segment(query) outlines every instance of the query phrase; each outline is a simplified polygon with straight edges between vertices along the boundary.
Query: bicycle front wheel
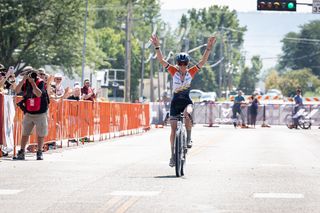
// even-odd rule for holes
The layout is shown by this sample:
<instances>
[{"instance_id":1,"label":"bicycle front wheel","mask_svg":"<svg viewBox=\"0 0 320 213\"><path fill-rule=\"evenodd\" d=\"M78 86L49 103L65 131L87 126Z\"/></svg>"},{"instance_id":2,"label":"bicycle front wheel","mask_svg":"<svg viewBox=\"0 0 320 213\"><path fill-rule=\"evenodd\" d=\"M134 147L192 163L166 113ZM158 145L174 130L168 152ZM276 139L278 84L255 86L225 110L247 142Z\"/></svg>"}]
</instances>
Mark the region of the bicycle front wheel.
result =
<instances>
[{"instance_id":1,"label":"bicycle front wheel","mask_svg":"<svg viewBox=\"0 0 320 213\"><path fill-rule=\"evenodd\" d=\"M176 134L175 143L175 167L176 175L177 177L181 177L182 173L181 175L182 162L183 164L182 159L182 154L181 150L182 150L181 144L182 146L181 137L180 133L177 132Z\"/></svg>"},{"instance_id":2,"label":"bicycle front wheel","mask_svg":"<svg viewBox=\"0 0 320 213\"><path fill-rule=\"evenodd\" d=\"M298 120L298 123L299 127L303 129L307 129L311 128L311 121L310 119L306 119L304 116L300 116Z\"/></svg>"}]
</instances>

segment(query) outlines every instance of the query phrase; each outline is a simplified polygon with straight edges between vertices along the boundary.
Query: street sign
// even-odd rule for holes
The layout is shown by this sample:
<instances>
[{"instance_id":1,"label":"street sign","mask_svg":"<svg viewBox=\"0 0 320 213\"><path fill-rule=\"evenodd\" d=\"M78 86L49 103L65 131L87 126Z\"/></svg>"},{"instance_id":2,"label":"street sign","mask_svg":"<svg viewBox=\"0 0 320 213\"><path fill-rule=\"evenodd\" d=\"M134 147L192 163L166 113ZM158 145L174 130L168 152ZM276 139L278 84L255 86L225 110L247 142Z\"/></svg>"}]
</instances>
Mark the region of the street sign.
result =
<instances>
[{"instance_id":1,"label":"street sign","mask_svg":"<svg viewBox=\"0 0 320 213\"><path fill-rule=\"evenodd\" d=\"M312 13L315 14L320 14L320 0L313 0L312 9Z\"/></svg>"}]
</instances>

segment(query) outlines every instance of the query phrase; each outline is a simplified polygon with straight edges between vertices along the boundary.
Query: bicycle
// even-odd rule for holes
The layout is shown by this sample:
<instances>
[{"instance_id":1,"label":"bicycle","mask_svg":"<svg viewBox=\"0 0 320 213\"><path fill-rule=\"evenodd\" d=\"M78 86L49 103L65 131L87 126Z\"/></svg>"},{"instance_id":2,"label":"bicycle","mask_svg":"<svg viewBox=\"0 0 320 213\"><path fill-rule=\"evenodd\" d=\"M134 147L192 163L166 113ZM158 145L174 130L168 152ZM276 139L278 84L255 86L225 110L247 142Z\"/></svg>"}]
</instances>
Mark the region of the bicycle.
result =
<instances>
[{"instance_id":1,"label":"bicycle","mask_svg":"<svg viewBox=\"0 0 320 213\"><path fill-rule=\"evenodd\" d=\"M286 115L285 119L286 125L289 129L293 129L296 125L303 129L310 129L312 124L311 116L307 113L305 108L302 108L298 110L297 113L294 113L294 109L291 114ZM298 120L297 121L297 124L295 124L294 119ZM312 115L316 113L314 112L313 112Z\"/></svg>"},{"instance_id":2,"label":"bicycle","mask_svg":"<svg viewBox=\"0 0 320 213\"><path fill-rule=\"evenodd\" d=\"M175 136L174 145L175 168L176 176L179 177L184 176L184 168L186 160L187 148L187 144L186 129L184 125L184 121L185 117L182 112L180 115L176 117L177 121L177 128Z\"/></svg>"}]
</instances>

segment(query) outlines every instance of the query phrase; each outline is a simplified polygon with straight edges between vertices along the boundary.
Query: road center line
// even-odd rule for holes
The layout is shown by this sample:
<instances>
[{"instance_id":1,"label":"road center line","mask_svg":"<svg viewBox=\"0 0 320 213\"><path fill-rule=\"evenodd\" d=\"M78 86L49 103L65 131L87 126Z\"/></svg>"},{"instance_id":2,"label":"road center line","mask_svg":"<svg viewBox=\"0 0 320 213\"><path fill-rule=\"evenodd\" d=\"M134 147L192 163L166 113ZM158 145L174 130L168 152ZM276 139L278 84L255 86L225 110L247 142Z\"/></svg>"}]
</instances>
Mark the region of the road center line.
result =
<instances>
[{"instance_id":1,"label":"road center line","mask_svg":"<svg viewBox=\"0 0 320 213\"><path fill-rule=\"evenodd\" d=\"M0 189L0 195L12 195L20 193L22 190L14 190L4 189Z\"/></svg>"},{"instance_id":2,"label":"road center line","mask_svg":"<svg viewBox=\"0 0 320 213\"><path fill-rule=\"evenodd\" d=\"M115 191L111 193L111 195L118 196L154 196L159 194L161 192L159 191Z\"/></svg>"},{"instance_id":3,"label":"road center line","mask_svg":"<svg viewBox=\"0 0 320 213\"><path fill-rule=\"evenodd\" d=\"M304 195L299 193L254 193L253 196L255 198L275 198L279 199L277 198L284 199L300 199L304 198Z\"/></svg>"}]
</instances>

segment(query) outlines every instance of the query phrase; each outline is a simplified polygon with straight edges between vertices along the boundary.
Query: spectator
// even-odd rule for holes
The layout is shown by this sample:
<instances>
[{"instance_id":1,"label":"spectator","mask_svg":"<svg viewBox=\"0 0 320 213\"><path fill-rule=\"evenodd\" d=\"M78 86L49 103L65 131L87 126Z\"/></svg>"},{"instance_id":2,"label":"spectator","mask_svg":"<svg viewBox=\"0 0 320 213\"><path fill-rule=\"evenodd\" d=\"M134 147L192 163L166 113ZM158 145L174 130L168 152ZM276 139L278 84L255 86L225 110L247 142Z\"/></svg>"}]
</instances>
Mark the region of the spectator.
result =
<instances>
[{"instance_id":1,"label":"spectator","mask_svg":"<svg viewBox=\"0 0 320 213\"><path fill-rule=\"evenodd\" d=\"M253 128L255 128L257 115L258 113L258 108L259 102L256 94L253 94L252 97L252 102L249 108L250 116L250 121L251 121L250 123Z\"/></svg>"},{"instance_id":2,"label":"spectator","mask_svg":"<svg viewBox=\"0 0 320 213\"><path fill-rule=\"evenodd\" d=\"M90 87L90 83L89 79L85 79L84 81L84 85L81 90L81 92L83 95L83 100L87 100L94 101L95 97L96 99L96 95L94 89Z\"/></svg>"},{"instance_id":3,"label":"spectator","mask_svg":"<svg viewBox=\"0 0 320 213\"><path fill-rule=\"evenodd\" d=\"M14 71L14 67L11 66L7 72L4 70L6 70L4 66L1 63L0 65L0 93L12 95L14 94L15 87L16 87Z\"/></svg>"},{"instance_id":4,"label":"spectator","mask_svg":"<svg viewBox=\"0 0 320 213\"><path fill-rule=\"evenodd\" d=\"M244 104L245 102L245 100L243 96L241 95L243 94L241 90L238 91L238 97L237 95L234 99L234 103L232 107L233 116L232 117L234 121L233 123L235 128L236 127L237 127L238 113L241 117L242 123L241 127L246 128L247 126L245 124L245 119L243 114L241 110L241 104Z\"/></svg>"},{"instance_id":5,"label":"spectator","mask_svg":"<svg viewBox=\"0 0 320 213\"><path fill-rule=\"evenodd\" d=\"M48 133L48 122L47 118L48 102L44 81L38 77L37 71L30 66L26 66L23 70L21 74L23 78L19 83L16 88L17 94L21 91L23 92L23 100L19 104L20 108L24 111L24 117L22 123L22 127L21 148L14 159L19 160L25 160L25 149L30 136L33 130L34 126L36 126L37 140L37 160L43 160L42 147L43 149L44 138Z\"/></svg>"},{"instance_id":6,"label":"spectator","mask_svg":"<svg viewBox=\"0 0 320 213\"><path fill-rule=\"evenodd\" d=\"M45 89L47 90L48 97L48 99L51 94L52 96L52 91L51 86L47 86L50 85L51 85L51 83L53 80L53 76L50 75L46 73L45 69L43 68L39 68L38 71L38 76L43 80L45 85Z\"/></svg>"},{"instance_id":7,"label":"spectator","mask_svg":"<svg viewBox=\"0 0 320 213\"><path fill-rule=\"evenodd\" d=\"M52 93L51 98L62 98L65 94L65 90L63 86L62 85L62 78L63 78L62 74L58 73L54 75L54 82L52 83L55 83L50 85L55 89L52 90L53 94Z\"/></svg>"},{"instance_id":8,"label":"spectator","mask_svg":"<svg viewBox=\"0 0 320 213\"><path fill-rule=\"evenodd\" d=\"M2 156L8 156L8 155L12 150L13 152L13 122L15 114L14 107L13 98L11 97L5 97L4 100L7 100L4 107L0 117L3 119L1 122L3 122L1 127L3 128L0 131L0 148L2 153ZM7 73L5 68L1 63L0 65L0 93L3 94L11 94L12 89L14 89L15 85L15 78L13 72L13 67L9 68L8 72ZM1 135L4 131L6 133L5 135Z\"/></svg>"},{"instance_id":9,"label":"spectator","mask_svg":"<svg viewBox=\"0 0 320 213\"><path fill-rule=\"evenodd\" d=\"M67 99L71 100L75 100L79 101L81 98L81 87L79 85L75 85L72 91L72 95L67 98Z\"/></svg>"}]
</instances>

